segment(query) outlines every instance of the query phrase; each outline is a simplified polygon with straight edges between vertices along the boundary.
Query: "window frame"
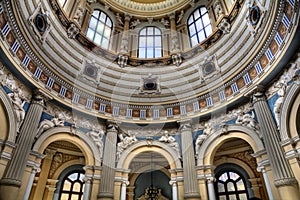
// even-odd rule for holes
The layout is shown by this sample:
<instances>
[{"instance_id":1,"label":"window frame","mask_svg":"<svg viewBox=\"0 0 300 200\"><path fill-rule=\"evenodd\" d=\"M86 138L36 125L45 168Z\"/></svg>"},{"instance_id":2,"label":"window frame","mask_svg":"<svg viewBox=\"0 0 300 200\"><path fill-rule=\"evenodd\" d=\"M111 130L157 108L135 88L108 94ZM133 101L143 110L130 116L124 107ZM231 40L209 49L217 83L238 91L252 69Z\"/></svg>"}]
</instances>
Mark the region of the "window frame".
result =
<instances>
[{"instance_id":1,"label":"window frame","mask_svg":"<svg viewBox=\"0 0 300 200\"><path fill-rule=\"evenodd\" d=\"M190 46L193 47L199 44L205 40L209 36L213 33L213 29L212 25L207 8L204 6L200 6L194 10L189 16L187 19L187 27L189 36ZM202 31L203 31L204 37L203 39L199 36ZM191 33L191 29L192 25L195 32L193 33ZM199 15L196 19L195 16L197 12L199 12ZM209 22L210 23L205 22L205 18L208 18ZM204 9L206 10L202 12L201 9L205 8ZM194 39L196 39L196 42L193 42ZM190 21L192 17L192 21L190 23ZM198 29L199 25L201 28Z\"/></svg>"},{"instance_id":2,"label":"window frame","mask_svg":"<svg viewBox=\"0 0 300 200\"><path fill-rule=\"evenodd\" d=\"M80 174L86 175L85 174L83 170L73 170L69 172L63 177L61 186L59 192L59 200L60 200L63 194L67 194L69 195L68 200L71 200L72 195L74 194L78 195L78 199L82 199L82 198L84 194L84 189L85 183L84 181L80 181ZM66 179L67 180L70 182L71 182L70 190L63 190ZM79 183L80 185L80 192L74 191L72 191L75 183ZM77 174L77 176L76 180L73 181L68 177L73 174Z\"/></svg>"},{"instance_id":3,"label":"window frame","mask_svg":"<svg viewBox=\"0 0 300 200\"><path fill-rule=\"evenodd\" d=\"M159 27L155 26L145 26L139 30L138 37L138 53L137 57L140 58L144 59L159 58L163 57L163 46L162 42L163 38L162 30ZM144 38L145 38L145 42L144 40L145 45L143 46L141 46L141 39ZM159 38L159 43L160 44L156 45L156 40L155 40L158 36ZM148 57L148 52L152 50L152 54L153 55ZM141 56L141 49L144 49L144 56ZM152 29L152 33L148 34L148 30L151 28ZM153 46L149 46L148 43L152 39L153 42L150 44ZM144 29L145 31L145 35L141 35L141 34ZM157 29L159 32L159 34L156 34ZM150 56L151 54L151 53L149 54Z\"/></svg>"},{"instance_id":4,"label":"window frame","mask_svg":"<svg viewBox=\"0 0 300 200\"><path fill-rule=\"evenodd\" d=\"M220 196L225 196L226 198L226 200L230 199L229 196L231 195L235 195L236 199L238 200L240 199L239 195L242 194L246 194L248 200L249 198L249 194L247 189L247 185L244 175L239 172L233 169L225 169L220 172L221 173L216 174L216 185L215 183L216 191L215 190L217 199L220 199ZM241 179L245 188L242 190L238 190L237 188L237 184ZM230 177L230 172L237 174L240 177L235 180ZM235 189L234 191L228 191L228 184L232 182ZM224 186L224 192L220 192L219 189L219 183L223 184ZM220 178L224 174L226 174L228 179L225 181L221 181Z\"/></svg>"},{"instance_id":5,"label":"window frame","mask_svg":"<svg viewBox=\"0 0 300 200\"><path fill-rule=\"evenodd\" d=\"M113 30L113 21L111 17L105 12L102 9L96 8L91 15L90 18L86 32L86 37L96 44L96 45L101 47L105 49L109 49L110 48L111 38ZM100 31L102 32L98 32L99 25L103 27L104 28ZM95 27L92 27L92 20L95 20ZM98 11L97 17L94 13ZM104 20L101 20L101 19L104 14ZM107 43L105 44L104 40L107 40ZM106 33L107 29L109 32L109 34ZM100 40L99 43L96 41ZM89 36L90 34L91 36L91 37ZM107 34L108 36L105 35Z\"/></svg>"}]
</instances>

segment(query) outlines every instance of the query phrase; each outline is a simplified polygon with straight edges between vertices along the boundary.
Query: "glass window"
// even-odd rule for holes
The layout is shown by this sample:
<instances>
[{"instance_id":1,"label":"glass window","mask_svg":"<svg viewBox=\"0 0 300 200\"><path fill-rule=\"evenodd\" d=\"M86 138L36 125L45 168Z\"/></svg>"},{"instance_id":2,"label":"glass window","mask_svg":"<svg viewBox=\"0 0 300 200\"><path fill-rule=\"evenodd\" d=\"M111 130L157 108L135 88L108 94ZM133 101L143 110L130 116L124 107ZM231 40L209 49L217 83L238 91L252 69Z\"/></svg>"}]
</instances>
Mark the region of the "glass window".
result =
<instances>
[{"instance_id":1,"label":"glass window","mask_svg":"<svg viewBox=\"0 0 300 200\"><path fill-rule=\"evenodd\" d=\"M208 37L212 32L212 27L207 10L205 7L201 7L197 9L196 9L193 14L192 13L188 19L188 25L190 41L192 47L200 43Z\"/></svg>"},{"instance_id":2,"label":"glass window","mask_svg":"<svg viewBox=\"0 0 300 200\"><path fill-rule=\"evenodd\" d=\"M139 33L139 42L138 57L141 58L157 58L162 56L162 34L160 29L156 27L149 26L142 29Z\"/></svg>"},{"instance_id":3,"label":"glass window","mask_svg":"<svg viewBox=\"0 0 300 200\"><path fill-rule=\"evenodd\" d=\"M84 188L84 175L82 172L76 171L75 172L73 171L64 178L62 182L62 185L60 193L60 200L81 200L83 196Z\"/></svg>"},{"instance_id":4,"label":"glass window","mask_svg":"<svg viewBox=\"0 0 300 200\"><path fill-rule=\"evenodd\" d=\"M112 30L112 22L110 18L103 12L100 10L95 10L92 15L90 20L86 35L87 37L88 38L94 42L95 44L107 49L109 46L110 39Z\"/></svg>"},{"instance_id":5,"label":"glass window","mask_svg":"<svg viewBox=\"0 0 300 200\"><path fill-rule=\"evenodd\" d=\"M224 200L247 200L248 198L248 194L246 188L245 182L242 176L238 173L234 171L228 170L216 176L217 180L216 186L218 198Z\"/></svg>"}]
</instances>

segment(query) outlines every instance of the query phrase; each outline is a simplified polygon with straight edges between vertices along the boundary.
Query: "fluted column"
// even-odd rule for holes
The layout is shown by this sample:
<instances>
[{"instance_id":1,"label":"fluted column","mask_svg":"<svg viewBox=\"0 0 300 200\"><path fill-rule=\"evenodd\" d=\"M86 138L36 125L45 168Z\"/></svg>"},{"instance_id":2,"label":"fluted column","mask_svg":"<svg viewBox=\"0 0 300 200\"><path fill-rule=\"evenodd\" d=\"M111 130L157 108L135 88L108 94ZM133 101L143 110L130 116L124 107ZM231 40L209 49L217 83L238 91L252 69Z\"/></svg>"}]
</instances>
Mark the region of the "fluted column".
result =
<instances>
[{"instance_id":1,"label":"fluted column","mask_svg":"<svg viewBox=\"0 0 300 200\"><path fill-rule=\"evenodd\" d=\"M114 123L110 123L107 127L107 131L104 150L102 169L102 175L101 179L99 192L98 196L98 200L104 200L113 199L114 191L115 166L116 156L116 149L118 130L118 126Z\"/></svg>"},{"instance_id":2,"label":"fluted column","mask_svg":"<svg viewBox=\"0 0 300 200\"><path fill-rule=\"evenodd\" d=\"M22 126L19 133L16 147L13 153L12 157L0 182L0 200L13 200L17 199L18 192L20 187L22 183L21 181L24 174L27 162L31 148L38 130L39 123L44 107L44 98L41 93L37 91L34 95L32 99L31 103L27 112Z\"/></svg>"},{"instance_id":3,"label":"fluted column","mask_svg":"<svg viewBox=\"0 0 300 200\"><path fill-rule=\"evenodd\" d=\"M272 170L272 173L275 181L274 183L277 188L278 186L279 193L282 199L292 199L298 196L299 198L299 192L296 179L295 179L289 164L285 157L284 152L280 144L279 133L271 112L269 108L267 103L266 98L263 93L259 91L253 95L253 103L260 127L260 129L268 156Z\"/></svg>"},{"instance_id":4,"label":"fluted column","mask_svg":"<svg viewBox=\"0 0 300 200\"><path fill-rule=\"evenodd\" d=\"M182 150L183 171L184 179L184 198L187 199L196 199L198 200L200 198L199 191L197 185L197 178L195 168L195 158L193 145L192 130L191 125L189 120L185 121L181 121L179 130L181 134Z\"/></svg>"}]
</instances>

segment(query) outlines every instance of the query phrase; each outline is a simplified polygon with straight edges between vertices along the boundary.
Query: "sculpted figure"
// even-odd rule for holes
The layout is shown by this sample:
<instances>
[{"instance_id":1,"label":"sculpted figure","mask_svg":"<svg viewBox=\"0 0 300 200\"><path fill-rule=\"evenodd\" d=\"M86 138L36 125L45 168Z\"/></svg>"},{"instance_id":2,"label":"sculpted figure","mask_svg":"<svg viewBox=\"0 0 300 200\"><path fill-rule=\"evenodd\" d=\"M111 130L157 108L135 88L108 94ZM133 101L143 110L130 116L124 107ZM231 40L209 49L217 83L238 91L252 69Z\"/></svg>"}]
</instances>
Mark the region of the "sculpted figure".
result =
<instances>
[{"instance_id":1,"label":"sculpted figure","mask_svg":"<svg viewBox=\"0 0 300 200\"><path fill-rule=\"evenodd\" d=\"M122 133L121 133L117 136L119 136L120 141L117 145L117 159L121 156L122 152L129 146L138 140L136 139L135 135L131 134L129 134L124 137Z\"/></svg>"},{"instance_id":2,"label":"sculpted figure","mask_svg":"<svg viewBox=\"0 0 300 200\"><path fill-rule=\"evenodd\" d=\"M58 127L63 127L64 125L65 120L60 117L58 117L60 116L56 113L54 117L51 120L45 119L41 122L40 121L39 129L38 133L36 137L37 138L45 131L51 129L49 128Z\"/></svg>"},{"instance_id":3,"label":"sculpted figure","mask_svg":"<svg viewBox=\"0 0 300 200\"><path fill-rule=\"evenodd\" d=\"M169 132L167 131L165 131L165 135L161 136L161 138L159 138L159 141L162 142L167 143L167 145L175 149L176 153L177 151L178 158L182 158L181 157L179 146L175 138L167 133Z\"/></svg>"},{"instance_id":4,"label":"sculpted figure","mask_svg":"<svg viewBox=\"0 0 300 200\"><path fill-rule=\"evenodd\" d=\"M244 126L257 130L259 129L259 127L257 123L254 118L255 116L253 110L251 115L247 113L243 113L243 111L241 110L238 111L238 116L236 120L236 124L240 124L240 125Z\"/></svg>"},{"instance_id":5,"label":"sculpted figure","mask_svg":"<svg viewBox=\"0 0 300 200\"><path fill-rule=\"evenodd\" d=\"M104 157L103 156L103 141L104 131L102 129L96 130L97 129L93 126L92 130L87 133L87 137L88 135L94 142L98 148L100 153L100 158Z\"/></svg>"},{"instance_id":6,"label":"sculpted figure","mask_svg":"<svg viewBox=\"0 0 300 200\"><path fill-rule=\"evenodd\" d=\"M20 127L23 122L23 121L25 117L25 111L23 107L25 103L26 102L21 99L22 97L22 90L20 88L16 88L14 91L14 92L8 94L9 97L11 98L15 112L17 120L17 129L18 131Z\"/></svg>"}]
</instances>

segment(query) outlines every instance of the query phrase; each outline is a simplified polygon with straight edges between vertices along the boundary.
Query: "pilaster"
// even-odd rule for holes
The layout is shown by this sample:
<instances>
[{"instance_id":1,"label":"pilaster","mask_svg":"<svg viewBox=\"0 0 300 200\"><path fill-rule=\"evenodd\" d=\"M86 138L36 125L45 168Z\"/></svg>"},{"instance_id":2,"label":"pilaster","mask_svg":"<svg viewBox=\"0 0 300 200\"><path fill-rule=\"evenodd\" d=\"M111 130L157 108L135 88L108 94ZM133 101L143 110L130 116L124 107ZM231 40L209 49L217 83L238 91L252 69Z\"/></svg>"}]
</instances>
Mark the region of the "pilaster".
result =
<instances>
[{"instance_id":1,"label":"pilaster","mask_svg":"<svg viewBox=\"0 0 300 200\"><path fill-rule=\"evenodd\" d=\"M98 200L102 200L113 199L114 195L114 186L115 170L116 152L116 148L118 131L118 127L115 122L108 122L107 129L103 158L102 175L101 179L99 192L97 198Z\"/></svg>"},{"instance_id":2,"label":"pilaster","mask_svg":"<svg viewBox=\"0 0 300 200\"><path fill-rule=\"evenodd\" d=\"M189 120L185 121L181 121L179 130L181 134L182 150L183 171L184 181L184 199L199 199L200 197L199 191L197 185L197 179L195 167L195 159L193 143L192 132L191 122L192 121Z\"/></svg>"},{"instance_id":3,"label":"pilaster","mask_svg":"<svg viewBox=\"0 0 300 200\"><path fill-rule=\"evenodd\" d=\"M33 142L38 130L39 123L44 107L45 96L39 91L35 91L35 92L21 128L20 129L17 142L15 143L17 144L12 157L7 167L4 175L0 182L0 199L13 200L17 199L18 192L20 187L22 183L21 181L24 173Z\"/></svg>"},{"instance_id":4,"label":"pilaster","mask_svg":"<svg viewBox=\"0 0 300 200\"><path fill-rule=\"evenodd\" d=\"M273 182L278 189L282 187L286 188L278 190L282 198L284 194L279 191L287 192L289 191L294 197L299 196L299 191L297 186L297 182L292 172L290 165L285 157L284 152L280 144L279 133L271 112L269 108L265 97L263 91L256 91L253 96L252 101L253 99L253 104L258 120L260 126L260 130L264 141L265 146L272 169L272 173L275 181Z\"/></svg>"}]
</instances>

